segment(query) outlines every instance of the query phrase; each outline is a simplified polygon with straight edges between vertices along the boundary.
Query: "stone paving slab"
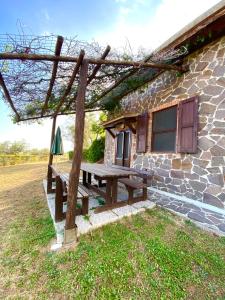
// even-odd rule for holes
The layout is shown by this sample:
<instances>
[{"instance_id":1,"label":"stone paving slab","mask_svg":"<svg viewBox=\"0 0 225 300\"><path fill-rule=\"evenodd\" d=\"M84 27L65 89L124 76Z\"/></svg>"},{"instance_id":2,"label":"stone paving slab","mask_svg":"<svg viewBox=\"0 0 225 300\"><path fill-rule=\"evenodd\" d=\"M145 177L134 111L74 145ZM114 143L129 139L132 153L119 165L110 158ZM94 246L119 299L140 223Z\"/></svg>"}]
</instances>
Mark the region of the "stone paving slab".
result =
<instances>
[{"instance_id":1,"label":"stone paving slab","mask_svg":"<svg viewBox=\"0 0 225 300\"><path fill-rule=\"evenodd\" d=\"M82 234L88 233L92 228L92 226L89 220L84 217L83 215L80 215L76 217L76 224L78 228L78 236Z\"/></svg>"},{"instance_id":2,"label":"stone paving slab","mask_svg":"<svg viewBox=\"0 0 225 300\"><path fill-rule=\"evenodd\" d=\"M84 216L82 215L76 216L76 222L78 229L78 236L85 234L95 229L107 224L120 220L121 218L136 214L145 211L146 208L153 209L156 205L155 203L148 200L139 202L132 205L127 205L122 207L107 211L95 214L94 208L101 206L99 202L100 197L95 198L91 196L89 200L89 209L88 216ZM53 221L56 232L57 242L52 246L52 250L57 250L61 247L63 243L64 233L65 220L58 222L54 222L55 208L55 194L47 194L47 184L45 179L43 183L47 201L49 208ZM121 190L119 193L121 200L127 198L127 195L122 196ZM63 209L66 210L66 204Z\"/></svg>"},{"instance_id":3,"label":"stone paving slab","mask_svg":"<svg viewBox=\"0 0 225 300\"><path fill-rule=\"evenodd\" d=\"M127 216L131 216L131 215L136 213L137 209L134 207L130 205L127 205L125 206L113 209L112 211L115 215L116 213L116 216L120 217Z\"/></svg>"},{"instance_id":4,"label":"stone paving slab","mask_svg":"<svg viewBox=\"0 0 225 300\"><path fill-rule=\"evenodd\" d=\"M159 206L164 208L181 216L182 217L187 218L191 220L198 226L205 230L218 234L216 235L225 236L225 213L221 214L204 208L199 207L196 202L196 205L175 199L176 198L163 195L154 191L149 191L149 198Z\"/></svg>"},{"instance_id":5,"label":"stone paving slab","mask_svg":"<svg viewBox=\"0 0 225 300\"><path fill-rule=\"evenodd\" d=\"M155 203L149 200L145 200L147 201L143 201L137 202L131 205L133 206L133 207L138 209L139 208L146 208L151 209L155 207Z\"/></svg>"},{"instance_id":6,"label":"stone paving slab","mask_svg":"<svg viewBox=\"0 0 225 300\"><path fill-rule=\"evenodd\" d=\"M100 212L102 213L93 214L91 215L89 220L91 224L94 228L97 228L107 224L113 222L117 220L117 216L111 211Z\"/></svg>"}]
</instances>

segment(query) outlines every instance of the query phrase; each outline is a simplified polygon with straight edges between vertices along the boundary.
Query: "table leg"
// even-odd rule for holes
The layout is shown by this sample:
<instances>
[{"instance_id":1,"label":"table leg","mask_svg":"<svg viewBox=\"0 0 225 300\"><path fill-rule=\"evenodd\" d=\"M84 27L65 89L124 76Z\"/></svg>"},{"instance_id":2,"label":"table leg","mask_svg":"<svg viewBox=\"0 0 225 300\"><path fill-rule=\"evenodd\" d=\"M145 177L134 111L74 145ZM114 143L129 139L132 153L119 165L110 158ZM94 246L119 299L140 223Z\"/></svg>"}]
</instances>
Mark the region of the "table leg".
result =
<instances>
[{"instance_id":1,"label":"table leg","mask_svg":"<svg viewBox=\"0 0 225 300\"><path fill-rule=\"evenodd\" d=\"M88 173L88 183L91 184L91 180L92 174L90 173Z\"/></svg>"},{"instance_id":2,"label":"table leg","mask_svg":"<svg viewBox=\"0 0 225 300\"><path fill-rule=\"evenodd\" d=\"M112 181L112 189L111 187L112 191L112 203L116 203L117 201L117 185L118 181L117 178L114 178Z\"/></svg>"},{"instance_id":3,"label":"table leg","mask_svg":"<svg viewBox=\"0 0 225 300\"><path fill-rule=\"evenodd\" d=\"M106 205L108 205L112 204L112 181L111 179L107 179L106 182L106 196L105 201L106 199Z\"/></svg>"},{"instance_id":4,"label":"table leg","mask_svg":"<svg viewBox=\"0 0 225 300\"><path fill-rule=\"evenodd\" d=\"M86 186L87 186L87 172L85 171L83 171L83 185Z\"/></svg>"}]
</instances>

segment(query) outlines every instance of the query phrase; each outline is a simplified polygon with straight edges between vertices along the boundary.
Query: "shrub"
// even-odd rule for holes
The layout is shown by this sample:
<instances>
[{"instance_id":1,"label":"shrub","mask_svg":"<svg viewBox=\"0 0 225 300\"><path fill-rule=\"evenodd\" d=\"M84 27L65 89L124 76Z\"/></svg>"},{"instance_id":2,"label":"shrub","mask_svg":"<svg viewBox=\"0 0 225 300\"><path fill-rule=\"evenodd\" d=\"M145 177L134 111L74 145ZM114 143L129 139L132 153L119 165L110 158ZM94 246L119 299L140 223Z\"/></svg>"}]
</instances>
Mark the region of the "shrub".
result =
<instances>
[{"instance_id":1,"label":"shrub","mask_svg":"<svg viewBox=\"0 0 225 300\"><path fill-rule=\"evenodd\" d=\"M87 156L87 160L91 162L97 162L99 160L104 157L105 141L105 137L102 137L99 139L94 140L90 147L89 147Z\"/></svg>"},{"instance_id":2,"label":"shrub","mask_svg":"<svg viewBox=\"0 0 225 300\"><path fill-rule=\"evenodd\" d=\"M69 160L72 160L73 156L73 151L70 151L68 152Z\"/></svg>"},{"instance_id":3,"label":"shrub","mask_svg":"<svg viewBox=\"0 0 225 300\"><path fill-rule=\"evenodd\" d=\"M82 157L84 161L88 161L89 149L83 149L83 152Z\"/></svg>"},{"instance_id":4,"label":"shrub","mask_svg":"<svg viewBox=\"0 0 225 300\"><path fill-rule=\"evenodd\" d=\"M91 145L88 149L83 149L82 158L85 161L92 162L96 162L103 158L104 157L105 141L105 137L100 137L102 138L96 139L94 140ZM72 160L73 156L73 151L69 151L68 153L69 157L69 160Z\"/></svg>"}]
</instances>

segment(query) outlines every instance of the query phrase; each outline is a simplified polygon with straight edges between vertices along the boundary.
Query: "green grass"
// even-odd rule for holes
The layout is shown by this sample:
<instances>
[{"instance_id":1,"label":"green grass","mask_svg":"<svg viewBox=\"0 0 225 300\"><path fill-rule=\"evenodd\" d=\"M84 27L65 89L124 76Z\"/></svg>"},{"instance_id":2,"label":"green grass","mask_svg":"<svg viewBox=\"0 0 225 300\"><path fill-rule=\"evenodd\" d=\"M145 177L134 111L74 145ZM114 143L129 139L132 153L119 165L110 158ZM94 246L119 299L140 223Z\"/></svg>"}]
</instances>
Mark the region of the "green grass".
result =
<instances>
[{"instance_id":1,"label":"green grass","mask_svg":"<svg viewBox=\"0 0 225 300\"><path fill-rule=\"evenodd\" d=\"M27 185L26 193L23 184L22 191L15 200L18 206L13 217L1 233L2 240L0 258L0 283L2 294L0 298L19 299L173 299L225 299L225 238L221 238L210 235L200 230L190 222L186 222L160 209L150 210L143 213L106 226L80 238L77 248L55 253L49 251L49 244L54 235L53 225L41 193L40 181L37 181L32 189L32 195ZM8 190L7 194L8 198L12 196Z\"/></svg>"}]
</instances>

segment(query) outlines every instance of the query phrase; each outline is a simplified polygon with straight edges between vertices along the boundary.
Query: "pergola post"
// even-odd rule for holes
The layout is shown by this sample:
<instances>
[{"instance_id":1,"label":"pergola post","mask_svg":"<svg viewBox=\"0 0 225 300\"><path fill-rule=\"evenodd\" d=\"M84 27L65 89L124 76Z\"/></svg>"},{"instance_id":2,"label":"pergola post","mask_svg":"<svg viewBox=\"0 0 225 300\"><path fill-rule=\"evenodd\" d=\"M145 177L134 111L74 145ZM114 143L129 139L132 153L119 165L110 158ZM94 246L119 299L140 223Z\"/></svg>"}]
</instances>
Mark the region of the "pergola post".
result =
<instances>
[{"instance_id":1,"label":"pergola post","mask_svg":"<svg viewBox=\"0 0 225 300\"><path fill-rule=\"evenodd\" d=\"M56 121L56 117L58 116L54 116L53 118L52 125L51 140L50 144L49 159L48 165L47 178L47 193L51 193L52 191L52 170L50 166L52 165L53 161L53 154L51 153L51 149L53 142L55 134Z\"/></svg>"},{"instance_id":2,"label":"pergola post","mask_svg":"<svg viewBox=\"0 0 225 300\"><path fill-rule=\"evenodd\" d=\"M80 72L80 78L76 100L76 105L75 128L74 153L72 162L72 166L69 177L69 182L67 204L66 221L65 226L64 239L64 243L69 243L77 241L77 227L75 223L75 213L77 202L77 195L79 182L80 168L82 158L83 140L84 134L85 112L85 97L87 81L88 69L88 60L84 59L81 65Z\"/></svg>"}]
</instances>

